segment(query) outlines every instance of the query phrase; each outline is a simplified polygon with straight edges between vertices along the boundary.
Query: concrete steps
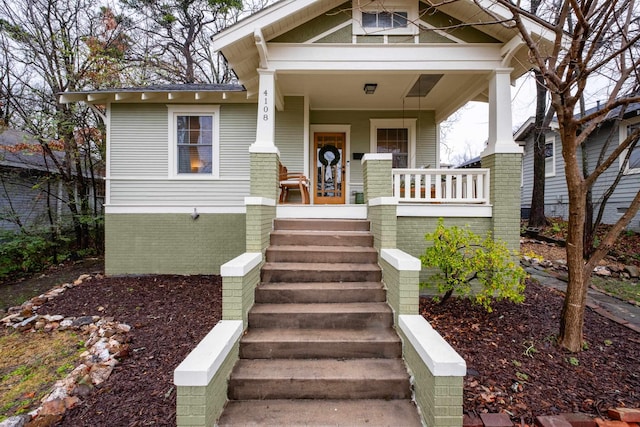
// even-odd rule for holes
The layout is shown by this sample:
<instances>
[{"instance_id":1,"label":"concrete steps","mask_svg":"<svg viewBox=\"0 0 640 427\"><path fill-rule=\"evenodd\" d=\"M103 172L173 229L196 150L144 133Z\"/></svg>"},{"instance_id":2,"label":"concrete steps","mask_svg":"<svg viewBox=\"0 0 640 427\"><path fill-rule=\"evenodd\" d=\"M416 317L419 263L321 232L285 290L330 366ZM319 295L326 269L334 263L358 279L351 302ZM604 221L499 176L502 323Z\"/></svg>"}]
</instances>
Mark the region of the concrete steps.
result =
<instances>
[{"instance_id":1,"label":"concrete steps","mask_svg":"<svg viewBox=\"0 0 640 427\"><path fill-rule=\"evenodd\" d=\"M402 344L393 327L393 314L387 302L368 221L355 220L305 220L277 219L271 234L271 245L266 252L266 262L262 268L261 281L255 292L255 303L249 313L248 328L240 343L240 358L229 379L228 395L229 401L217 425L393 425L420 426L421 422L411 396L410 379L402 358Z\"/></svg>"},{"instance_id":2,"label":"concrete steps","mask_svg":"<svg viewBox=\"0 0 640 427\"><path fill-rule=\"evenodd\" d=\"M381 329L264 329L255 328L249 330L243 338L243 344L240 350L240 357L248 359L311 359L334 358L344 359L353 358L401 358L402 354L401 342L397 334L391 328Z\"/></svg>"},{"instance_id":3,"label":"concrete steps","mask_svg":"<svg viewBox=\"0 0 640 427\"><path fill-rule=\"evenodd\" d=\"M386 292L380 282L295 282L291 283L285 282L277 282L275 283L263 283L256 289L255 298L255 303L340 303L363 302L386 302Z\"/></svg>"},{"instance_id":4,"label":"concrete steps","mask_svg":"<svg viewBox=\"0 0 640 427\"><path fill-rule=\"evenodd\" d=\"M390 359L370 358L368 359L324 359L320 360L306 359L241 359L235 368L229 383L230 392L229 398L234 400L281 399L406 399L411 397L409 378L402 359Z\"/></svg>"},{"instance_id":5,"label":"concrete steps","mask_svg":"<svg viewBox=\"0 0 640 427\"><path fill-rule=\"evenodd\" d=\"M415 407L411 401L407 400L393 399L395 400L265 400L231 401L227 406L223 415L217 424L221 427L238 426L308 426L312 427L329 426L343 427L364 426L380 427L385 426L420 426L421 422L419 418Z\"/></svg>"}]
</instances>

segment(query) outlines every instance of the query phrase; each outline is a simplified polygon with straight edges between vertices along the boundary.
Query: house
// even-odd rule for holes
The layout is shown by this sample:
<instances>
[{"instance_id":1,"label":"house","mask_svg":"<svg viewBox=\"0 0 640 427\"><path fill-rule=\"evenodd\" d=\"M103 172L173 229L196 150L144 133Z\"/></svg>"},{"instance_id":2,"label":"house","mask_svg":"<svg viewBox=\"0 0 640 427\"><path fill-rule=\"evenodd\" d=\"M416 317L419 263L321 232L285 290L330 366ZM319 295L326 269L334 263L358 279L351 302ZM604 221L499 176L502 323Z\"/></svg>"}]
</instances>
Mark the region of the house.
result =
<instances>
[{"instance_id":1,"label":"house","mask_svg":"<svg viewBox=\"0 0 640 427\"><path fill-rule=\"evenodd\" d=\"M238 77L239 85L183 85L64 93L60 101L107 105L108 153L106 204L106 270L108 274L158 273L218 273L220 265L245 251L246 197L256 195L278 200L277 170L266 170L253 160L266 156L276 158L291 171L303 171L311 181L310 206L277 206L277 215L321 215L366 216L366 205L355 205L356 196L364 191L363 154L393 152L394 177L405 179L401 169L426 179L454 180L455 172L423 169L426 165L439 165L439 124L469 100L489 102L489 143L483 154L487 190L466 207L467 198L438 193L437 200L415 200L407 194L399 201L399 212L398 243L412 255L422 252L424 231L441 215L474 224L478 230L495 228L494 233L517 249L517 219L511 206L499 207L503 202L518 206L519 190L500 188L518 181L513 174L520 169L520 147L512 141L509 84L529 69L527 50L516 31L497 24L462 26L466 20L493 22L493 18L465 0L435 7L424 1L402 0L369 3L334 1L279 1L217 35L212 42ZM330 161L338 175L322 183L322 155L330 148L339 154ZM197 148L183 144L188 135L200 135ZM341 191L330 191L335 180ZM496 12L508 13L495 4ZM426 218L423 227L416 218ZM197 211L198 221L190 219Z\"/></svg>"},{"instance_id":2,"label":"house","mask_svg":"<svg viewBox=\"0 0 640 427\"><path fill-rule=\"evenodd\" d=\"M618 185L605 205L602 224L614 224L625 213L640 187L640 145L636 145L632 152L627 165L623 165L624 154L618 163L611 167L599 177L593 186L592 197L594 204L594 218L598 211L605 193L610 187L621 169L623 174ZM568 199L561 140L552 123L551 130L546 133L545 142L545 215L551 217L560 217L568 220ZM606 153L610 153L619 143L625 139L629 131L640 126L640 104L631 104L620 118L620 109L613 110L608 117L589 137L586 144L588 171L593 170L604 147ZM521 210L524 218L528 218L533 188L533 117L522 125L514 135L515 140L524 147L521 189ZM640 232L640 214L637 214L626 228ZM589 109L586 114L592 113ZM583 156L579 151L578 156Z\"/></svg>"},{"instance_id":3,"label":"house","mask_svg":"<svg viewBox=\"0 0 640 427\"><path fill-rule=\"evenodd\" d=\"M426 425L462 425L462 380L467 368L454 350L418 315L418 280L428 272L421 272L419 257L426 247L424 236L443 217L447 225L468 225L479 234L490 230L515 251L519 246L520 177L522 149L512 137L510 84L530 68L526 47L516 30L495 22L496 16L510 16L507 10L488 0L479 2L493 8L490 15L472 1L445 2L434 6L422 0L281 0L214 36L213 44L236 74L238 85L176 85L63 93L60 101L106 105L107 163L105 221L107 274L221 274L223 278L223 319L173 374L178 390L178 424L213 425L227 400L227 379L238 357L239 341L246 330L275 218L368 219L385 286L395 325L403 340L402 354L413 372L416 397ZM440 164L439 124L471 99L489 103L489 139L477 169L435 169L427 166ZM280 165L308 177L309 204L280 202ZM528 21L536 39L545 40L547 29Z\"/></svg>"},{"instance_id":4,"label":"house","mask_svg":"<svg viewBox=\"0 0 640 427\"><path fill-rule=\"evenodd\" d=\"M54 172L55 167L47 163L42 152L36 149L40 145L29 134L13 129L0 129L0 231L16 232L22 229L30 230L49 227L52 221L57 226L63 221L64 199L60 180ZM48 218L51 213L53 218Z\"/></svg>"}]
</instances>

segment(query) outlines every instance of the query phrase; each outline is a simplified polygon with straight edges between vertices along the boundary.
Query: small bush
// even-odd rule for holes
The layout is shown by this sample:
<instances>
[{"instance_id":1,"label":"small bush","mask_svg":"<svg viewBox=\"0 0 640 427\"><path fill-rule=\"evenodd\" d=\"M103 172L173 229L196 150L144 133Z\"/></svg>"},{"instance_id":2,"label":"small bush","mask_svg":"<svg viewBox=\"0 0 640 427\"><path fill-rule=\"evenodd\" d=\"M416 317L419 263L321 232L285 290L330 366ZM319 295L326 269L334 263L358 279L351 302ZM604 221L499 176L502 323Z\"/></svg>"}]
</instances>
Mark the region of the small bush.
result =
<instances>
[{"instance_id":1,"label":"small bush","mask_svg":"<svg viewBox=\"0 0 640 427\"><path fill-rule=\"evenodd\" d=\"M0 278L4 278L16 273L29 273L39 271L53 262L62 247L67 247L70 240L60 236L55 242L45 233L34 232L22 233L3 233L0 236Z\"/></svg>"},{"instance_id":2,"label":"small bush","mask_svg":"<svg viewBox=\"0 0 640 427\"><path fill-rule=\"evenodd\" d=\"M469 296L472 292L472 281L477 280L481 288L474 293L474 302L481 305L488 311L492 311L491 305L494 300L506 299L515 302L522 302L524 298L524 281L526 274L517 261L517 254L510 251L503 242L495 241L489 232L484 238L477 235L467 228L454 227L446 228L441 218L437 227L433 233L426 234L425 239L433 243L421 257L422 266L439 268L440 272L431 277L432 282L421 286L434 286L440 294L444 294L441 301L444 302L455 292L462 296Z\"/></svg>"}]
</instances>

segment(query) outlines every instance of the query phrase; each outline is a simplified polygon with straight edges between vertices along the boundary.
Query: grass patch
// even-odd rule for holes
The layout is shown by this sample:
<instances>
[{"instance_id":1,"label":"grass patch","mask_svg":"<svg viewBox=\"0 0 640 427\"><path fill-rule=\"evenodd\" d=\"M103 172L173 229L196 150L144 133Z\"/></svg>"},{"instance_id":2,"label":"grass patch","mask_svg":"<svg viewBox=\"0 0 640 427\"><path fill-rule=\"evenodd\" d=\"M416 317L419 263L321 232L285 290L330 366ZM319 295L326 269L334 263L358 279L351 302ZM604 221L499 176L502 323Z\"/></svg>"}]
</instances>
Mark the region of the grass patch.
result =
<instances>
[{"instance_id":1,"label":"grass patch","mask_svg":"<svg viewBox=\"0 0 640 427\"><path fill-rule=\"evenodd\" d=\"M77 333L70 331L23 333L0 331L0 422L8 417L28 412L40 405L40 401L50 390L54 382L65 377L75 366L78 361L78 354L85 349L79 345L80 340Z\"/></svg>"},{"instance_id":2,"label":"grass patch","mask_svg":"<svg viewBox=\"0 0 640 427\"><path fill-rule=\"evenodd\" d=\"M632 301L640 302L640 284L633 282L616 279L602 278L593 276L592 279L592 284L598 288L603 290L612 295L616 296L616 297L626 301Z\"/></svg>"}]
</instances>

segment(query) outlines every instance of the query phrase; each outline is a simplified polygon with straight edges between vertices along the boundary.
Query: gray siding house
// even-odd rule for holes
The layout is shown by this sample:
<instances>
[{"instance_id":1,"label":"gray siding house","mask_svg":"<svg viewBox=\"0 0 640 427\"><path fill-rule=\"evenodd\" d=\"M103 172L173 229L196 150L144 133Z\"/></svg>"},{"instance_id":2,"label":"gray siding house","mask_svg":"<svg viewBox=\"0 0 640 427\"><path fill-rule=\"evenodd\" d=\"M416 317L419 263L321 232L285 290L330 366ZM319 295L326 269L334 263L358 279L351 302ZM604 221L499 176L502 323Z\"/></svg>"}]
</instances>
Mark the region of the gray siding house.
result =
<instances>
[{"instance_id":1,"label":"gray siding house","mask_svg":"<svg viewBox=\"0 0 640 427\"><path fill-rule=\"evenodd\" d=\"M38 145L29 134L11 129L0 130L0 231L16 232L22 229L35 229L50 226L49 211L52 215L54 224L60 224L67 210L65 206L61 184L58 178L47 165L42 153L28 148L32 144ZM19 144L26 144L23 149Z\"/></svg>"},{"instance_id":2,"label":"gray siding house","mask_svg":"<svg viewBox=\"0 0 640 427\"><path fill-rule=\"evenodd\" d=\"M619 171L623 168L623 175L618 185L606 204L602 220L604 224L614 224L626 210L640 188L640 145L637 145L631 154L628 164L623 166L622 157L616 166L608 169L596 182L593 187L594 217L601 205L604 193L610 188ZM546 136L545 187L545 214L550 217L560 217L567 220L568 202L561 139L555 131L551 130ZM613 111L610 116L590 137L586 145L588 170L593 170L603 149L608 154L625 138L630 130L640 126L640 104L634 104L627 108L622 118L619 118L619 111ZM529 119L516 133L514 139L524 147L521 188L521 211L523 217L527 218L530 209L533 186L533 146L532 133L533 119ZM636 231L640 231L640 214L637 214L627 228ZM577 156L583 156L580 151Z\"/></svg>"}]
</instances>

